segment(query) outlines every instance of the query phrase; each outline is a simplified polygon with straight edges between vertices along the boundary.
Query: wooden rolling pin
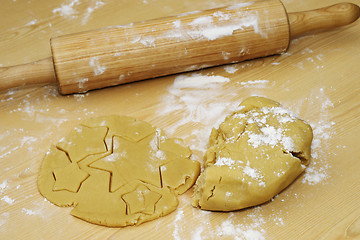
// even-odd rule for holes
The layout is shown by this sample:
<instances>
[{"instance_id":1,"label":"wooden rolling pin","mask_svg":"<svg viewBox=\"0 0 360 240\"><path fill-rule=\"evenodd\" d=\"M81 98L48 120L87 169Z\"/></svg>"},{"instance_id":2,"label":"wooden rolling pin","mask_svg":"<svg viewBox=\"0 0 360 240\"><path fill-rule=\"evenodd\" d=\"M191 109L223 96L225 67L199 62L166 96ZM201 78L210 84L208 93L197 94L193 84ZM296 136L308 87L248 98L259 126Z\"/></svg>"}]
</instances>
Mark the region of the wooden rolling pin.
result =
<instances>
[{"instance_id":1,"label":"wooden rolling pin","mask_svg":"<svg viewBox=\"0 0 360 240\"><path fill-rule=\"evenodd\" d=\"M278 0L269 0L256 2L246 2L227 7L184 14L122 26L118 26L52 38L51 42L52 57L32 63L9 67L0 68L0 90L32 84L58 83L61 94L82 93L95 89L172 74L241 61L285 52L289 45L289 40L310 32L328 30L354 22L360 15L359 6L349 3L342 3L316 10L288 14L282 3Z\"/></svg>"}]
</instances>

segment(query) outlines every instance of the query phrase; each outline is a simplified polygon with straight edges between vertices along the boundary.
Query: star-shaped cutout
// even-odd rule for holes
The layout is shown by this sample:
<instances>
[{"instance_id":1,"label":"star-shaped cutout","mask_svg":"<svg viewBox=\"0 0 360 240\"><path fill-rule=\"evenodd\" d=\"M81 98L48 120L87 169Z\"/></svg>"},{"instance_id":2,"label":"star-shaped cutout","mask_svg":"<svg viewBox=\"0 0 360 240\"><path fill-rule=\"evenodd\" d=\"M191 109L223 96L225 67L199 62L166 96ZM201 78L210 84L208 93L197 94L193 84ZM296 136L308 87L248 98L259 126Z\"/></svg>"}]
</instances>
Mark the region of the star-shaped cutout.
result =
<instances>
[{"instance_id":1,"label":"star-shaped cutout","mask_svg":"<svg viewBox=\"0 0 360 240\"><path fill-rule=\"evenodd\" d=\"M81 184L89 177L89 174L78 167L77 163L71 163L61 168L54 169L53 173L55 178L55 183L53 187L53 191L67 190L68 191L76 193L80 188Z\"/></svg>"},{"instance_id":2,"label":"star-shaped cutout","mask_svg":"<svg viewBox=\"0 0 360 240\"><path fill-rule=\"evenodd\" d=\"M89 127L81 125L72 131L69 136L61 140L57 145L58 148L68 153L71 162L77 162L83 159L87 156L95 154L103 153L107 151L107 148L104 140L106 135L108 131L108 127Z\"/></svg>"},{"instance_id":3,"label":"star-shaped cutout","mask_svg":"<svg viewBox=\"0 0 360 240\"><path fill-rule=\"evenodd\" d=\"M130 215L138 213L142 213L150 215L154 213L156 204L162 196L158 193L150 191L147 187L143 185L139 185L135 190L129 193L123 195L122 198L125 202L127 207L127 215Z\"/></svg>"},{"instance_id":4,"label":"star-shaped cutout","mask_svg":"<svg viewBox=\"0 0 360 240\"><path fill-rule=\"evenodd\" d=\"M150 141L155 137L151 135L138 142L132 142L116 136L113 137L113 153L90 164L90 167L110 172L111 174L110 187L110 191L114 192L123 186L135 180L139 180L157 187L161 188L160 168L161 161L155 158L150 145Z\"/></svg>"}]
</instances>

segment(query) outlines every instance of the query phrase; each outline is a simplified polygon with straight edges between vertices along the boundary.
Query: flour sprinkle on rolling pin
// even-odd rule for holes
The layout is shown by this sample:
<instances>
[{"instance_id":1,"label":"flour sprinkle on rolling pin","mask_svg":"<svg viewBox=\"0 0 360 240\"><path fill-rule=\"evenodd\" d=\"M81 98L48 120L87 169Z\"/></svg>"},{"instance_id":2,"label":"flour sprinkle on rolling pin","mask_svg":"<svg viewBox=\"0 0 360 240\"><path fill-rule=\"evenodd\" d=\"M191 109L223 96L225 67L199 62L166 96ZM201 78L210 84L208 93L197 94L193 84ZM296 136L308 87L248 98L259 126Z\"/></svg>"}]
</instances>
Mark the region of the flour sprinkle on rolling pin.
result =
<instances>
[{"instance_id":1,"label":"flour sprinkle on rolling pin","mask_svg":"<svg viewBox=\"0 0 360 240\"><path fill-rule=\"evenodd\" d=\"M358 19L360 15L359 7L351 3L341 3L319 9L304 12L288 13L280 0L269 0L256 2L246 2L226 7L189 13L120 26L111 27L52 38L50 42L52 53L52 57L28 64L0 68L0 91L15 87L38 84L58 83L60 94L84 93L92 90L142 80L226 64L282 53L287 50L291 39L313 32L329 30L350 24Z\"/></svg>"}]
</instances>

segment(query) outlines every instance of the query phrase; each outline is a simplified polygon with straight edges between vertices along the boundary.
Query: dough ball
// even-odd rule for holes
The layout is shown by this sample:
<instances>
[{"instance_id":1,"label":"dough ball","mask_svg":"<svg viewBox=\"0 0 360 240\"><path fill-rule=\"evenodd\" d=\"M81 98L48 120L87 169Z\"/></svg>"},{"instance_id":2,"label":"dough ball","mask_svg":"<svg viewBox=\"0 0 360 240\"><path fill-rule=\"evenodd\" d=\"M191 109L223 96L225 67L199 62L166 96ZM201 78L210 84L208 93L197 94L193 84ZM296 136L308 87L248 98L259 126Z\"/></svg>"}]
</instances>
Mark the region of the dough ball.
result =
<instances>
[{"instance_id":1,"label":"dough ball","mask_svg":"<svg viewBox=\"0 0 360 240\"><path fill-rule=\"evenodd\" d=\"M38 177L38 188L41 194L51 202L59 206L73 206L71 214L86 221L97 224L114 227L138 224L163 216L175 210L178 204L177 195L183 193L193 185L200 172L200 163L190 160L191 150L179 139L170 139L164 136L162 131L145 122L122 116L106 116L87 120L77 127L67 136L51 147L42 162Z\"/></svg>"},{"instance_id":2,"label":"dough ball","mask_svg":"<svg viewBox=\"0 0 360 240\"><path fill-rule=\"evenodd\" d=\"M213 129L209 141L209 147L205 156L205 168L196 182L192 205L206 210L223 211L237 210L257 205L268 201L290 184L303 172L310 159L311 154L312 130L309 125L289 111L285 109L278 103L272 100L260 97L250 97L241 103L238 109L221 123L218 129Z\"/></svg>"}]
</instances>

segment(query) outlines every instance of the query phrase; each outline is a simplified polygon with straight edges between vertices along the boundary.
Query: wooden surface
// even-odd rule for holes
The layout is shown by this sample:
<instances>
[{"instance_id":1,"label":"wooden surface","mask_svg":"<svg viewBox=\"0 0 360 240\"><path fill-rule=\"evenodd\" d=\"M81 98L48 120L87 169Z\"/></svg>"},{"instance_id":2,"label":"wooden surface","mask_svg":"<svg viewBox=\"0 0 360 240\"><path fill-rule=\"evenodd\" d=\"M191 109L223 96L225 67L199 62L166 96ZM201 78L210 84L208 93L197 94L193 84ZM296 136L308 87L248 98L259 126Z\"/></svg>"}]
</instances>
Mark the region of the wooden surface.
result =
<instances>
[{"instance_id":1,"label":"wooden surface","mask_svg":"<svg viewBox=\"0 0 360 240\"><path fill-rule=\"evenodd\" d=\"M178 76L172 76L89 92L83 95L60 96L55 85L21 89L14 89L0 93L0 239L246 239L252 237L256 239L360 239L360 165L358 148L360 131L360 69L360 20L351 25L329 32L300 38L292 42L287 53L237 64L213 68ZM252 95L265 96L278 101L310 123L314 130L313 159L307 171L290 186L268 203L257 207L231 213L216 213L200 211L190 206L191 190L181 196L178 209L170 215L138 226L122 228L106 228L85 222L69 215L70 209L57 207L44 200L37 190L36 177L42 159L47 150L82 120L89 117L110 114L128 115L146 121L165 130L169 137L182 137L194 151L194 159L201 160L211 127L216 125L244 99ZM47 1L33 0L23 1L8 0L2 2L0 28L0 63L4 66L26 63L50 56L49 38L66 34L102 27L127 23L232 4L238 2L234 0L193 1L189 0L108 0L96 1L66 0ZM337 3L335 0L285 0L284 4L289 12L313 9ZM186 77L196 80L210 80L209 84L193 84L192 88L180 88L178 81ZM72 10L65 13L66 4ZM350 1L359 5L360 0Z\"/></svg>"}]
</instances>

